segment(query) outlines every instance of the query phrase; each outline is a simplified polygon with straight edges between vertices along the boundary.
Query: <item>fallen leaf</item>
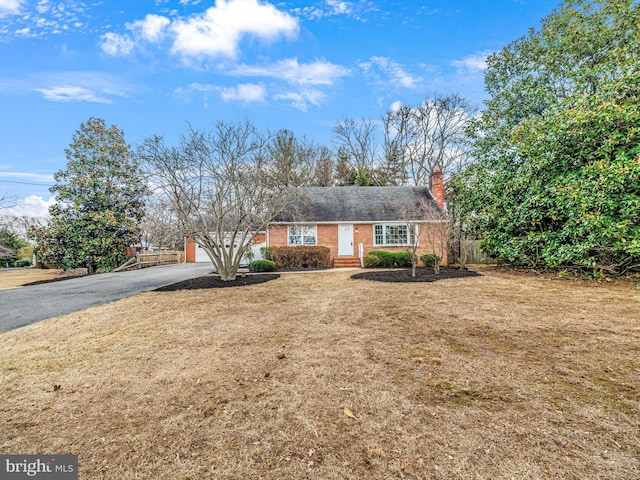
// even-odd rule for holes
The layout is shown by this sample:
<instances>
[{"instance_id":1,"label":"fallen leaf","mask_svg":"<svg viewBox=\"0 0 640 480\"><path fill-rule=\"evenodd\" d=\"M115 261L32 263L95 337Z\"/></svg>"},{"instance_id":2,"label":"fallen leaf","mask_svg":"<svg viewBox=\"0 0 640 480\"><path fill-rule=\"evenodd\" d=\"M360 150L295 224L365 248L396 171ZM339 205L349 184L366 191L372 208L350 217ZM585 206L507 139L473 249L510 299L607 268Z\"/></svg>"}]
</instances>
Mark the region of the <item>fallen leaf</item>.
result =
<instances>
[{"instance_id":1,"label":"fallen leaf","mask_svg":"<svg viewBox=\"0 0 640 480\"><path fill-rule=\"evenodd\" d=\"M344 414L350 418L356 419L354 418L356 418L353 412L349 407L345 406L343 412L344 410Z\"/></svg>"},{"instance_id":2,"label":"fallen leaf","mask_svg":"<svg viewBox=\"0 0 640 480\"><path fill-rule=\"evenodd\" d=\"M373 449L369 452L372 456L376 456L381 458L385 458L386 456L385 452L381 449Z\"/></svg>"}]
</instances>

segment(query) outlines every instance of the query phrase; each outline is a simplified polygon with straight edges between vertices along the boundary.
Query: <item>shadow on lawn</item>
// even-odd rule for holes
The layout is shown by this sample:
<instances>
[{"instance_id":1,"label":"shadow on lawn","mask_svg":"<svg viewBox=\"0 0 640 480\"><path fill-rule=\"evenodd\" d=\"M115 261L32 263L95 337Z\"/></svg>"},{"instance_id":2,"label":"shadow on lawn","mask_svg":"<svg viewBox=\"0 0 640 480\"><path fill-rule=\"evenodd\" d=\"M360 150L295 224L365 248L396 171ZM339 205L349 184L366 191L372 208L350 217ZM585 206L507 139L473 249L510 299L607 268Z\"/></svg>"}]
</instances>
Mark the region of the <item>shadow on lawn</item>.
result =
<instances>
[{"instance_id":1,"label":"shadow on lawn","mask_svg":"<svg viewBox=\"0 0 640 480\"><path fill-rule=\"evenodd\" d=\"M416 269L416 277L411 277L411 269L393 270L379 270L360 273L351 276L352 279L363 280L368 280L382 282L398 282L402 283L421 282L431 282L453 278L475 277L482 276L480 273L474 271L452 267L440 267L440 274L436 275L432 268L420 268Z\"/></svg>"}]
</instances>

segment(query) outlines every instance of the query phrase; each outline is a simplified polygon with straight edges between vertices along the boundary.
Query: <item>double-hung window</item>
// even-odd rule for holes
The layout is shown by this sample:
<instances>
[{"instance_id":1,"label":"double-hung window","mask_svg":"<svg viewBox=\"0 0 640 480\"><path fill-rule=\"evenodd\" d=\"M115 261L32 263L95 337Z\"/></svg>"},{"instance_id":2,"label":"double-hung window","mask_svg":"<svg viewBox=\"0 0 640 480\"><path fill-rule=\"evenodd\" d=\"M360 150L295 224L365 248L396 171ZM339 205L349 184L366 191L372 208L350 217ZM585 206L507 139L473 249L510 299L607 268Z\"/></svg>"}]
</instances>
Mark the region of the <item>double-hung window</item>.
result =
<instances>
[{"instance_id":1,"label":"double-hung window","mask_svg":"<svg viewBox=\"0 0 640 480\"><path fill-rule=\"evenodd\" d=\"M415 238L415 229L405 224L379 224L374 226L374 246L410 246Z\"/></svg>"},{"instance_id":2,"label":"double-hung window","mask_svg":"<svg viewBox=\"0 0 640 480\"><path fill-rule=\"evenodd\" d=\"M315 246L317 243L317 228L315 225L311 226L303 225L290 225L288 228L288 246Z\"/></svg>"}]
</instances>

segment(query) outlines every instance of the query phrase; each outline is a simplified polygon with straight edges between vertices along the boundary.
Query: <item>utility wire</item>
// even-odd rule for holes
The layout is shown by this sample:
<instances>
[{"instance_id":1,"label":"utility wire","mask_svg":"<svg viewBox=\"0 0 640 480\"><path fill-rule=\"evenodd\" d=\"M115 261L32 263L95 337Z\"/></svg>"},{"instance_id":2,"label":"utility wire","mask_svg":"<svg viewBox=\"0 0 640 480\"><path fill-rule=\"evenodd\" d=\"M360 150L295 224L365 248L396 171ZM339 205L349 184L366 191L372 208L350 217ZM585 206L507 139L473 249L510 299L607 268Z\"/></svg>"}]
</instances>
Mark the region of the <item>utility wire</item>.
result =
<instances>
[{"instance_id":1,"label":"utility wire","mask_svg":"<svg viewBox=\"0 0 640 480\"><path fill-rule=\"evenodd\" d=\"M8 180L0 180L0 184L1 183L22 184L27 185L41 186L45 186L49 187L53 185L51 184L46 184L27 182Z\"/></svg>"}]
</instances>

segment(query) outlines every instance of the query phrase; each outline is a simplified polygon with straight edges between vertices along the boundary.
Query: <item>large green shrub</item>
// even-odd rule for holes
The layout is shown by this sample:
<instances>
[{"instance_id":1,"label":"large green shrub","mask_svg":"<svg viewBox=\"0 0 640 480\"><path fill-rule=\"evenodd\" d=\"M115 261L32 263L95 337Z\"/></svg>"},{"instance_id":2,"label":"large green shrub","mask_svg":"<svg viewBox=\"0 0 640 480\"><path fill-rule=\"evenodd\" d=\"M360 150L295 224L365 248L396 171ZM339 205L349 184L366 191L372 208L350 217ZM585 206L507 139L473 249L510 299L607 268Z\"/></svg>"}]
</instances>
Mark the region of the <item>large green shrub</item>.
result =
<instances>
[{"instance_id":1,"label":"large green shrub","mask_svg":"<svg viewBox=\"0 0 640 480\"><path fill-rule=\"evenodd\" d=\"M280 268L325 268L330 266L330 249L326 247L314 246L296 246L292 247L270 247L269 251L270 259Z\"/></svg>"},{"instance_id":2,"label":"large green shrub","mask_svg":"<svg viewBox=\"0 0 640 480\"><path fill-rule=\"evenodd\" d=\"M250 267L249 266L251 272L270 272L276 270L276 265L273 261L267 260L258 260L251 262Z\"/></svg>"},{"instance_id":3,"label":"large green shrub","mask_svg":"<svg viewBox=\"0 0 640 480\"><path fill-rule=\"evenodd\" d=\"M27 259L19 259L21 260L16 260L14 263L14 267L19 268L29 266L31 266L32 263L31 260Z\"/></svg>"},{"instance_id":4,"label":"large green shrub","mask_svg":"<svg viewBox=\"0 0 640 480\"><path fill-rule=\"evenodd\" d=\"M605 1L573 0L564 2L545 19L540 30L534 30L488 58L485 83L490 98L483 113L476 121L471 156L475 159L454 182L456 213L464 228L482 240L482 251L504 263L540 269L575 269L595 276L619 275L631 270L640 271L640 95L637 42L628 40L640 38L640 2L628 0Z\"/></svg>"}]
</instances>

